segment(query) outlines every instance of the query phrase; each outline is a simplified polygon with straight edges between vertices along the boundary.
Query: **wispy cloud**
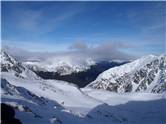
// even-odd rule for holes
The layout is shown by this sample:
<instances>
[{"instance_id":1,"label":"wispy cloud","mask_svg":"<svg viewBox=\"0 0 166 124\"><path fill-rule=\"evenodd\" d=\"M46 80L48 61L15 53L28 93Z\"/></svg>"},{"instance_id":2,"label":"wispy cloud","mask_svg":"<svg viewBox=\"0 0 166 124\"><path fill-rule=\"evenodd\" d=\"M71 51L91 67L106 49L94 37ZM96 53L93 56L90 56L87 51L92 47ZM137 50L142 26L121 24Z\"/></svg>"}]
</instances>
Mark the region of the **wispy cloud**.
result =
<instances>
[{"instance_id":1,"label":"wispy cloud","mask_svg":"<svg viewBox=\"0 0 166 124\"><path fill-rule=\"evenodd\" d=\"M144 41L145 42L150 42L148 43L155 42L161 43L165 40L164 38L165 36L164 32L166 27L165 20L166 12L165 14L166 9L165 8L166 4L161 2L157 2L159 3L144 4L146 5L146 9L142 10L140 9L142 8L138 8L138 11L130 11L126 13L129 19L133 24L132 26L136 28L135 29L139 31L139 39Z\"/></svg>"},{"instance_id":2,"label":"wispy cloud","mask_svg":"<svg viewBox=\"0 0 166 124\"><path fill-rule=\"evenodd\" d=\"M39 25L41 26L39 22L40 22L43 17L43 13L42 11L38 11L30 10L27 9L22 11L17 12L17 17L14 18L16 18L18 27L23 30L28 31L37 31L39 27Z\"/></svg>"},{"instance_id":3,"label":"wispy cloud","mask_svg":"<svg viewBox=\"0 0 166 124\"><path fill-rule=\"evenodd\" d=\"M65 23L65 22L73 17L82 11L83 11L83 8L71 9L67 10L64 12L60 12L52 11L54 12L48 14L48 9L50 9L54 7L55 6L50 6L50 8L42 8L34 10L33 8L33 10L29 8L18 8L16 12L16 10L12 12L12 14L16 24L15 26L23 31L28 32L26 33L31 33L31 35L43 34L46 33L56 30L57 28L58 27ZM56 14L53 14L54 13ZM34 33L36 34L33 34Z\"/></svg>"},{"instance_id":4,"label":"wispy cloud","mask_svg":"<svg viewBox=\"0 0 166 124\"><path fill-rule=\"evenodd\" d=\"M13 48L18 48L23 49L27 51L36 52L42 52L40 51L47 52L52 52L65 51L67 50L66 48L70 45L67 43L61 43L59 44L55 43L57 42L53 43L50 44L46 42L34 41L16 41L2 40L2 49L5 45L6 46Z\"/></svg>"}]
</instances>

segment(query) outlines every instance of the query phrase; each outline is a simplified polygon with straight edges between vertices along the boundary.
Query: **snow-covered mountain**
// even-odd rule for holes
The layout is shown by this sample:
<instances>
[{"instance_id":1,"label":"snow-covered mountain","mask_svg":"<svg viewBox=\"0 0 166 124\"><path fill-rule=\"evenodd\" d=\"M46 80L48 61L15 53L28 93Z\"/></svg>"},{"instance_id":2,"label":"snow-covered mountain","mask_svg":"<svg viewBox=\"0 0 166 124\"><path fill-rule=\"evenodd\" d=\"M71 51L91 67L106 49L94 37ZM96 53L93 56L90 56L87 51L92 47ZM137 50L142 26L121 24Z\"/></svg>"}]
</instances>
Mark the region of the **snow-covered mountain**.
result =
<instances>
[{"instance_id":1,"label":"snow-covered mountain","mask_svg":"<svg viewBox=\"0 0 166 124\"><path fill-rule=\"evenodd\" d=\"M60 74L61 75L66 75L77 72L81 72L86 70L90 68L90 66L95 65L95 61L94 61L90 58L86 58L85 60L81 60L81 58L65 57L67 56L63 57L59 57L60 56L56 57L53 57L45 60L39 61L41 60L37 61L34 61L30 60L25 62L24 64L29 68L35 71L52 72L56 72Z\"/></svg>"},{"instance_id":2,"label":"snow-covered mountain","mask_svg":"<svg viewBox=\"0 0 166 124\"><path fill-rule=\"evenodd\" d=\"M148 92L161 93L165 91L166 91L166 55L162 55L158 57L156 56L150 55L141 58L132 62L113 68L110 69L104 72L98 76L96 80L89 84L87 87L91 87L97 89L103 89L115 92L123 93L126 92L139 92L143 91Z\"/></svg>"},{"instance_id":3,"label":"snow-covered mountain","mask_svg":"<svg viewBox=\"0 0 166 124\"><path fill-rule=\"evenodd\" d=\"M15 59L6 53L7 52L1 51L0 54L1 70L2 72L11 73L16 76L23 78L35 79L39 79L39 78L36 74L21 63L19 62Z\"/></svg>"},{"instance_id":4,"label":"snow-covered mountain","mask_svg":"<svg viewBox=\"0 0 166 124\"><path fill-rule=\"evenodd\" d=\"M159 124L164 124L166 120L165 119L165 105L166 97L164 94L144 93L126 93L122 94L116 93L112 93L108 91L96 89L88 88L84 88L80 89L74 85L70 83L64 81L52 80L44 80L40 78L36 78L36 76L33 72L29 70L21 63L20 63L6 53L4 51L1 55L1 67L2 71L0 77L1 75L1 102L9 105L13 107L16 113L15 116L24 124L111 124L109 123L118 124L141 124ZM165 77L163 74L163 79Z\"/></svg>"}]
</instances>

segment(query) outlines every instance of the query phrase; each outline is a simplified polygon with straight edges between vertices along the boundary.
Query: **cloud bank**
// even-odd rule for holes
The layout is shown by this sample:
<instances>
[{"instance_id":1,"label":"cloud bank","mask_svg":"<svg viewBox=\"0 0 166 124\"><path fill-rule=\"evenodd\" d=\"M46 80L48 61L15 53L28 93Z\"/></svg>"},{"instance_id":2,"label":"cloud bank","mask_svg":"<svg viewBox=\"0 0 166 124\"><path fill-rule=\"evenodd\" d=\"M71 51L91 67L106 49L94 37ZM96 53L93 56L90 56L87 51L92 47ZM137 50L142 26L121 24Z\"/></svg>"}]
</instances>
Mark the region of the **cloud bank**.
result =
<instances>
[{"instance_id":1,"label":"cloud bank","mask_svg":"<svg viewBox=\"0 0 166 124\"><path fill-rule=\"evenodd\" d=\"M22 61L26 61L30 60L41 61L52 58L69 58L74 60L78 60L82 61L89 58L95 61L101 61L120 60L129 60L134 59L134 57L121 51L120 49L122 48L124 49L128 49L130 46L123 44L108 43L98 44L91 46L83 42L74 42L76 43L72 44L71 45L68 50L69 51L53 52L32 52L24 50L20 48L5 46L2 47L3 51L4 50L13 56Z\"/></svg>"}]
</instances>

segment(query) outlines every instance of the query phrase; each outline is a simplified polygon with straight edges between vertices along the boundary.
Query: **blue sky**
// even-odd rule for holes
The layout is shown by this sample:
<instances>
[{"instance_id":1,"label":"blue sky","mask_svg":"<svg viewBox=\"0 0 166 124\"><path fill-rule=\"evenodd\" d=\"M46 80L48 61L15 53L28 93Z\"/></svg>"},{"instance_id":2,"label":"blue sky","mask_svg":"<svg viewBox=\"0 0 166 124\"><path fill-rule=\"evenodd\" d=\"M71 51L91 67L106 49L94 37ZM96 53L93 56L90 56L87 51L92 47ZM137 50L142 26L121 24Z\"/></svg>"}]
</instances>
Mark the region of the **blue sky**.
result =
<instances>
[{"instance_id":1,"label":"blue sky","mask_svg":"<svg viewBox=\"0 0 166 124\"><path fill-rule=\"evenodd\" d=\"M78 46L78 44L89 47L93 48L102 44L111 44L111 47L115 46L117 50L129 54L136 55L140 56L150 54L159 54L164 53L165 43L164 33L165 23L165 10L166 6L165 2L2 2L2 44L9 46L21 48L25 50L45 52L67 51L73 46Z\"/></svg>"}]
</instances>

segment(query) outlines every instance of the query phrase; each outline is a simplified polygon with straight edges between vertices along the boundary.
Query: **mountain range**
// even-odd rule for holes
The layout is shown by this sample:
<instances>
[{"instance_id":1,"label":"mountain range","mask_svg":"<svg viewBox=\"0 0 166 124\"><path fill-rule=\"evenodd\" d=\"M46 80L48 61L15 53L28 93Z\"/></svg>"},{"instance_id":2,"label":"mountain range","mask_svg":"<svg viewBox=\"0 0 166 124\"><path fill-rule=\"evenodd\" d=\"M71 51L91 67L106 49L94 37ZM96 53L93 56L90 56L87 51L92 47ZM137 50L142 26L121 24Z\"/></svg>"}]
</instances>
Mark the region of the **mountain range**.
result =
<instances>
[{"instance_id":1,"label":"mountain range","mask_svg":"<svg viewBox=\"0 0 166 124\"><path fill-rule=\"evenodd\" d=\"M166 101L165 86L166 82L165 78L166 66L166 55L156 56L147 56L131 62L108 69L99 75L93 82L89 83L86 87L80 88L76 85L70 82L62 81L54 79L44 79L30 68L24 63L20 62L3 51L1 53L1 102L10 106L15 110L15 116L24 124L72 124L111 124L109 123L118 124L120 123L125 124L146 124L165 124L165 115Z\"/></svg>"}]
</instances>

